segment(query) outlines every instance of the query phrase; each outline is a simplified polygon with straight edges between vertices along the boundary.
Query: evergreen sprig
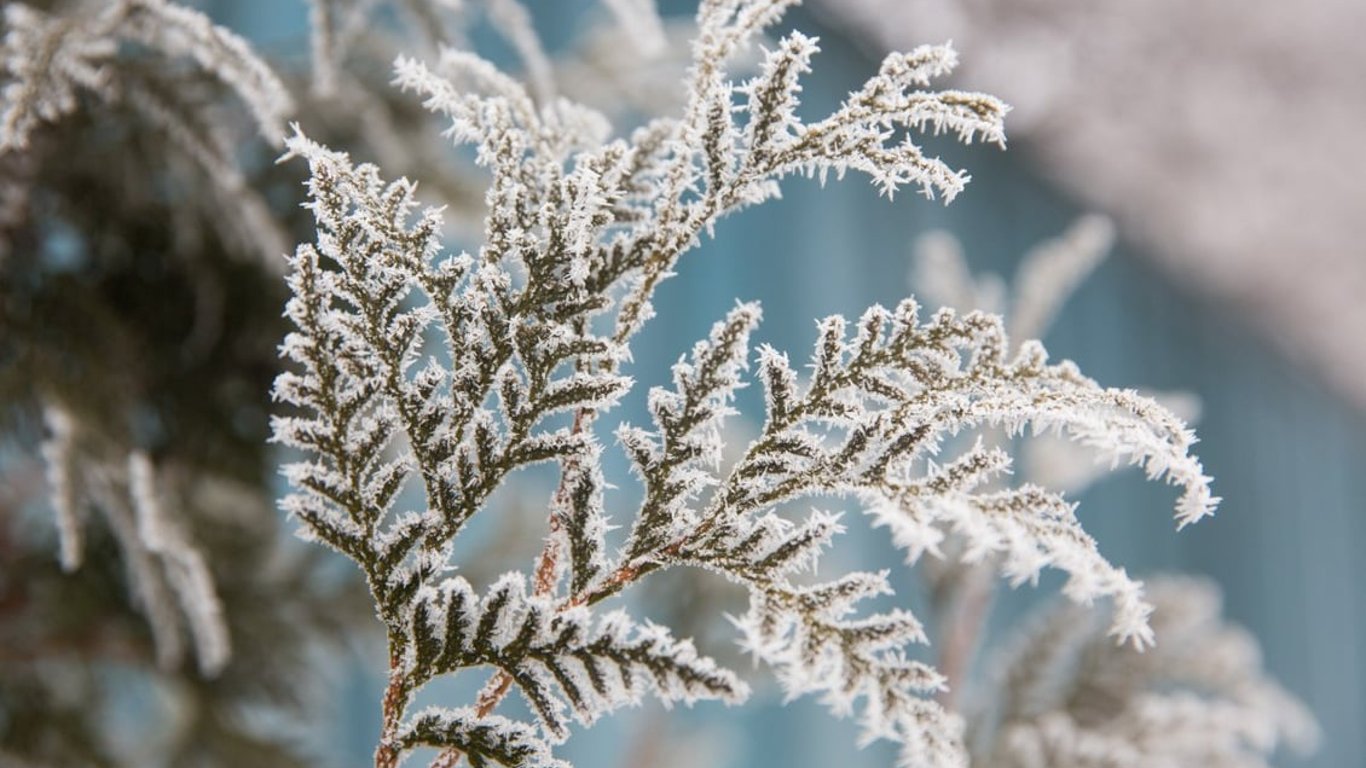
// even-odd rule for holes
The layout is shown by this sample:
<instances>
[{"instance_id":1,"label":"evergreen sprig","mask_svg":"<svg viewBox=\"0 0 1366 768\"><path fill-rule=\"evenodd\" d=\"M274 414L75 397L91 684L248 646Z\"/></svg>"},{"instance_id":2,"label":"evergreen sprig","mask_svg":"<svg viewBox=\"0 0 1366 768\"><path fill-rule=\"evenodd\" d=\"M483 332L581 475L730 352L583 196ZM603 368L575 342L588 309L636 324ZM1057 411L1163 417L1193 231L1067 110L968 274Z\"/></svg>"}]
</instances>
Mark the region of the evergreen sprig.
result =
<instances>
[{"instance_id":1,"label":"evergreen sprig","mask_svg":"<svg viewBox=\"0 0 1366 768\"><path fill-rule=\"evenodd\" d=\"M1109 596L1117 605L1112 632L1141 646L1152 642L1141 586L1101 557L1061 496L1033 486L996 491L987 484L1010 468L1006 454L978 446L951 460L932 463L956 433L989 429L1058 431L1114 461L1131 461L1183 488L1176 515L1182 525L1211 513L1215 504L1184 424L1152 400L1097 385L1069 363L1052 364L1034 341L1014 352L998 317L942 311L923 321L914 301L866 311L851 334L840 316L821 321L809 378L802 382L784 355L765 346L756 354L767 407L762 432L733 467L722 471L722 429L749 366L759 307L739 304L673 368L673 384L648 393L652 429L623 424L615 431L645 489L622 549L609 554L605 486L594 422L634 384L617 370L650 310L651 293L718 217L775 196L777 180L791 173L863 172L887 195L908 183L951 200L968 177L923 153L913 138L924 130L1002 143L1003 104L984 94L922 90L956 63L951 48L929 47L887 57L878 73L826 118L806 123L796 116L801 79L817 49L815 40L793 32L765 56L756 76L737 86L727 78L728 62L793 3L717 0L702 2L684 113L612 140L604 117L563 99L545 99L469 52L445 50L434 68L404 56L397 63L397 84L452 121L447 134L491 170L483 241L477 255L443 253L439 210L418 210L413 183L392 181L295 131L286 147L309 165L308 193L319 236L291 257L289 315L296 327L282 348L298 369L280 378L275 395L300 413L275 419L275 438L306 456L286 470L296 490L283 503L313 536L358 562L390 637L390 674L375 765L387 768L418 744L445 748L437 763L555 765L548 746L568 735L568 711L584 724L636 697L645 679L663 700L742 699L745 684L663 628L599 610L599 604L651 573L678 566L709 567L750 590L752 608L737 621L749 650L775 668L790 695L818 692L836 713L860 712L865 738L898 741L903 766L962 764L961 721L928 697L946 681L906 649L927 639L918 619L903 609L867 613L864 601L891 592L885 572L797 582L843 529L839 516L821 512L793 524L784 509L801 498L854 498L916 559L951 528L966 538L965 560L1000 553L1006 575L1019 582L1052 565L1069 573L1066 594L1081 602ZM449 567L453 542L512 471L546 460L558 463L562 482L548 505L549 536L534 573L506 575L481 596ZM407 713L414 694L435 677L486 668L492 676L472 708ZM535 731L493 713L514 686L539 716ZM397 511L421 490L418 510Z\"/></svg>"}]
</instances>

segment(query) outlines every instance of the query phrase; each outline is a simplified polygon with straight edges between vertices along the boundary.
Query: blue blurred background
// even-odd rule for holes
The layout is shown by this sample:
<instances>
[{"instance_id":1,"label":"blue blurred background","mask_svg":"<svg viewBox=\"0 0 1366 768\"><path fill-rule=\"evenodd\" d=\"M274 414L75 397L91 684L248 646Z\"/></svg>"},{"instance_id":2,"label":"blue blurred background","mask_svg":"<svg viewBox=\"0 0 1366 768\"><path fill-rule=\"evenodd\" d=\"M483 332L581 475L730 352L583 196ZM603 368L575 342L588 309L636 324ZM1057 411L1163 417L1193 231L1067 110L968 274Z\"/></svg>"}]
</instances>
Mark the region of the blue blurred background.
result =
<instances>
[{"instance_id":1,"label":"blue blurred background","mask_svg":"<svg viewBox=\"0 0 1366 768\"><path fill-rule=\"evenodd\" d=\"M1170 518L1171 490L1126 472L1099 484L1081 499L1080 515L1112 561L1139 575L1170 570L1208 575L1224 587L1228 618L1247 626L1261 640L1269 670L1313 709L1325 731L1322 748L1305 766L1366 766L1366 566L1358 550L1366 540L1366 423L1361 414L1252 332L1250 319L1180 290L1133 247L1123 242L1071 300L1046 340L1054 358L1070 358L1105 385L1195 392L1203 402L1199 452L1223 502L1218 516L1177 535ZM889 202L858 177L825 185L798 178L783 183L784 199L727 219L660 290L656 303L660 318L639 337L632 372L645 385L661 381L671 363L738 299L762 301L766 317L758 338L803 358L813 338L814 319L832 313L857 314L872 303L894 304L914 288L908 283L910 245L917 234L943 227L960 238L975 270L1010 275L1028 247L1060 232L1085 210L1051 186L1021 152L946 144L934 146L975 178L966 192L948 207L908 193ZM696 757L728 766L888 766L891 752L879 745L857 752L852 724L831 722L813 701L782 707L774 690L764 689L753 706L740 710L704 705L659 724L650 707L601 724L570 742L564 756L593 767L631 766L630 735L649 720L681 739L717 744ZM337 670L338 691L321 745L331 766L367 766L378 727L375 709L382 686L379 666L357 658ZM823 50L803 94L815 110L830 105L876 70L877 56L800 8L789 24L820 35ZM221 21L254 37L274 55L303 56L304 4L274 0L218 0L209 6ZM582 24L584 3L539 4L538 23L552 43ZM1052 594L1057 583L1048 581L1007 595L994 616L995 636L1030 605ZM893 558L874 533L855 534L875 561ZM687 3L670 3L670 14L687 13Z\"/></svg>"}]
</instances>

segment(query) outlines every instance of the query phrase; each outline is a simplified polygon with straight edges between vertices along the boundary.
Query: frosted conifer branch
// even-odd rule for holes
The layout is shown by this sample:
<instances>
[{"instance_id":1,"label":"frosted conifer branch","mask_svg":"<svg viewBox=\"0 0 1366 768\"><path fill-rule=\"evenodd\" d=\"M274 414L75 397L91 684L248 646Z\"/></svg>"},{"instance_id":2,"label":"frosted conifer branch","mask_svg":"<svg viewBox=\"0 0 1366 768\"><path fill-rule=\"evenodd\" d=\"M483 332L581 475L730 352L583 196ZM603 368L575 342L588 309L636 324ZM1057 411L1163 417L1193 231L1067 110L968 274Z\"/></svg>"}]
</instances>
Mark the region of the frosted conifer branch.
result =
<instances>
[{"instance_id":1,"label":"frosted conifer branch","mask_svg":"<svg viewBox=\"0 0 1366 768\"><path fill-rule=\"evenodd\" d=\"M915 618L897 611L845 622L856 601L886 590L885 578L863 574L809 589L789 586L769 552L806 549L813 558L834 531L793 528L779 547L755 546L776 536L765 510L810 495L856 496L913 556L935 547L941 526L954 529L968 540L967 559L1003 552L1005 573L1015 581L1029 580L1050 564L1070 573L1065 593L1080 603L1111 596L1118 607L1111 631L1140 645L1152 643L1141 586L1102 558L1060 497L1034 487L981 493L974 490L1010 466L1004 453L980 448L916 478L917 468L954 433L986 427L1063 429L1120 457L1172 472L1171 480L1186 489L1177 509L1180 521L1213 508L1206 479L1188 453L1189 434L1169 413L1133 394L1101 388L1067 364L1047 365L1041 346L1030 342L1012 359L999 318L942 310L923 325L909 300L892 312L876 307L864 314L852 339L838 316L822 321L810 385L802 392L785 357L768 348L759 354L769 416L763 433L696 514L675 514L653 548L636 546L625 568L644 573L671 564L695 564L717 569L752 588L754 607L739 622L752 652L774 665L789 692L821 691L837 712L849 712L861 696L866 738L892 738L904 745L903 764L952 765L959 761L953 719L917 695L941 687L942 679L926 666L908 664L899 646L925 640ZM656 409L657 436L631 429L621 437L640 467L669 467L698 452L683 442L661 449L679 410ZM707 482L646 473L648 500L651 487L704 488ZM731 322L722 323L694 357L720 347ZM682 378L674 398L685 403L688 379ZM651 402L671 402L659 393Z\"/></svg>"},{"instance_id":2,"label":"frosted conifer branch","mask_svg":"<svg viewBox=\"0 0 1366 768\"><path fill-rule=\"evenodd\" d=\"M569 713L584 723L636 697L632 681L642 676L663 700L742 697L744 684L659 628L617 614L595 617L597 605L653 572L684 565L713 569L750 590L751 609L738 620L747 649L773 666L789 695L818 693L837 714L859 713L865 739L889 738L902 745L901 766L964 765L960 720L929 699L946 681L906 648L927 641L918 619L902 609L862 614L867 600L890 591L886 575L862 573L798 584L843 529L839 515L818 511L798 523L779 513L792 503L815 496L856 498L916 558L946 529L963 534L968 560L999 554L1007 577L1023 582L1050 565L1068 572L1067 595L1078 602L1111 597L1118 607L1112 631L1141 645L1151 641L1140 585L1102 558L1062 497L1033 485L1002 492L985 485L1010 468L1004 454L981 447L932 464L954 434L992 429L1054 431L1182 487L1176 518L1184 525L1215 507L1185 424L1155 403L1127 391L1104 389L1030 341L1014 352L998 317L942 311L922 323L915 302L865 312L852 336L839 316L822 320L809 383L802 384L784 355L764 346L757 355L768 421L737 463L723 469L721 435L751 359L749 340L761 316L757 305L739 304L673 368L673 384L649 392L650 428L621 424L616 433L645 489L621 552L607 553L607 502L593 422L633 384L617 373L657 285L720 216L777 194L776 180L792 172L862 171L889 194L905 183L951 199L967 176L922 153L909 136L926 131L1000 143L1004 106L987 95L922 90L956 63L947 46L889 56L879 73L822 121L797 118L800 81L818 47L798 32L783 39L745 84L730 84L726 65L792 2L703 2L684 112L611 141L603 116L564 100L546 100L472 53L445 49L434 68L404 56L396 62L396 84L451 121L447 134L491 170L483 241L476 256L441 253L439 211L419 211L412 183L390 181L295 132L287 149L310 164L309 197L319 236L293 255L288 314L295 326L282 349L298 368L277 380L276 397L299 411L275 420L275 439L306 454L286 471L295 490L283 504L313 536L358 561L388 629L392 662L377 767L390 768L414 744L442 744L441 766L498 748L551 759L509 723L488 720L508 689L519 689L540 719L539 739L556 743L568 733ZM540 461L559 462L562 482L549 505L550 533L531 588L522 574L507 575L481 596L448 569L453 539L515 468ZM431 679L470 667L497 669L472 710L405 718L414 693ZM417 511L394 509L408 482L424 491Z\"/></svg>"},{"instance_id":3,"label":"frosted conifer branch","mask_svg":"<svg viewBox=\"0 0 1366 768\"><path fill-rule=\"evenodd\" d=\"M602 301L571 286L572 255L553 256L519 248L508 256L526 270L526 284L514 286L512 276L495 260L477 264L464 255L437 260L440 213L426 210L410 228L405 221L415 206L410 183L383 184L373 166L353 167L344 155L329 152L299 135L289 140L289 149L310 161L312 208L320 226L318 248L303 245L295 255L289 314L301 331L286 340L285 353L303 366L304 374L281 377L278 398L314 411L315 417L276 420L276 439L318 453L325 461L295 464L289 472L308 493L292 496L286 503L332 545L369 563L371 584L382 604L398 611L387 596L391 587L406 593L420 572L394 568L421 535L430 553L452 538L508 473L518 466L580 454L589 448L585 436L566 429L535 430L546 419L564 411L606 408L622 395L630 379L588 368L609 365L620 353L615 345L583 329ZM430 508L415 530L387 543L399 549L377 551L369 541L382 530L389 505L410 471L420 475ZM416 369L422 338L438 322L453 358L449 368L432 358ZM566 209L550 223L557 243L566 244L574 213ZM392 461L380 461L384 448L401 432L408 450ZM343 266L339 273L320 269L319 252ZM405 299L416 289L429 302L407 309ZM345 354L347 365L334 366L336 354ZM499 400L497 409L485 405L491 394ZM583 370L562 371L571 360Z\"/></svg>"},{"instance_id":4,"label":"frosted conifer branch","mask_svg":"<svg viewBox=\"0 0 1366 768\"><path fill-rule=\"evenodd\" d=\"M748 688L732 674L696 652L691 642L674 640L665 628L649 623L637 623L621 610L595 618L586 607L561 610L552 599L528 594L523 575L507 573L480 599L458 576L447 579L437 588L422 589L412 612L411 639L412 655L405 671L410 685L419 686L437 675L450 674L468 667L489 666L507 673L538 716L547 735L558 742L569 734L565 710L587 725L609 711L638 701L646 687L664 702L717 698L735 703L748 695Z\"/></svg>"},{"instance_id":5,"label":"frosted conifer branch","mask_svg":"<svg viewBox=\"0 0 1366 768\"><path fill-rule=\"evenodd\" d=\"M951 69L955 59L948 48L927 48L910 55L889 57L878 74L827 119L807 125L794 118L800 77L817 48L813 39L794 33L766 58L757 77L739 86L724 80L726 63L793 3L704 3L698 14L700 29L689 79L689 95L681 120L657 122L637 132L629 143L615 142L591 153L614 161L603 196L612 200L611 218L599 225L590 262L600 277L592 287L600 291L623 279L633 286L619 313L615 338L624 342L651 314L647 297L683 253L724 214L775 196L775 180L796 171L860 170L888 193L909 182L952 198L967 177L922 154L909 136L891 148L884 144L899 128L953 132L966 142L977 137L1000 144L1005 106L986 95L917 90ZM495 217L500 210L497 201L513 191L529 198L507 210L533 211L540 205L537 195L557 176L569 150L597 147L604 135L592 129L606 124L582 109L559 101L536 110L525 95L490 76L491 65L449 51L442 56L443 73L499 84L488 98L461 91L450 81L411 59L400 58L397 65L399 86L422 94L428 107L452 118L449 134L458 143L476 144L482 161L496 171L489 199ZM731 104L736 95L749 97L747 125L735 124ZM501 226L527 232L537 223L525 212Z\"/></svg>"},{"instance_id":6,"label":"frosted conifer branch","mask_svg":"<svg viewBox=\"0 0 1366 768\"><path fill-rule=\"evenodd\" d=\"M404 748L427 746L457 749L469 757L472 766L480 768L491 761L496 764L521 768L568 768L568 764L553 758L549 747L532 727L494 715L480 716L471 708L451 709L428 708L416 714L400 733L399 740Z\"/></svg>"},{"instance_id":7,"label":"frosted conifer branch","mask_svg":"<svg viewBox=\"0 0 1366 768\"><path fill-rule=\"evenodd\" d=\"M162 0L123 0L100 7L78 6L62 15L50 15L18 3L8 4L3 13L6 31L0 55L6 77L0 121L0 152L26 148L31 133L40 123L53 122L77 109L79 93L87 92L108 103L119 100L131 88L138 89L144 76L138 65L148 52L172 60L186 58L193 60L201 72L218 80L247 106L262 136L275 144L282 140L285 121L294 105L284 85L242 38L210 21L202 12ZM138 53L122 56L121 49L132 46Z\"/></svg>"}]
</instances>

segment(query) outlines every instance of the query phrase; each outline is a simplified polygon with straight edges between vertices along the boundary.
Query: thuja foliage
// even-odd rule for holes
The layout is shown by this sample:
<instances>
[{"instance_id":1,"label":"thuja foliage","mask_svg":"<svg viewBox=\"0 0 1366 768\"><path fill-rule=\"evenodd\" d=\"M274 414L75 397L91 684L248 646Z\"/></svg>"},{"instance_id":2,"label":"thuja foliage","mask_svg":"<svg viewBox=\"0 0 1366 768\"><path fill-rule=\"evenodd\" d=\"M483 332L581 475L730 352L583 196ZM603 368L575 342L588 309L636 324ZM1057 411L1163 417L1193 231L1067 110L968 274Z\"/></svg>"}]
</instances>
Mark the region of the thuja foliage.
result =
<instances>
[{"instance_id":1,"label":"thuja foliage","mask_svg":"<svg viewBox=\"0 0 1366 768\"><path fill-rule=\"evenodd\" d=\"M324 552L301 551L280 535L268 422L270 384L280 368L275 346L283 332L282 252L307 230L296 201L298 170L272 166L293 109L303 104L331 142L358 130L335 113L362 114L366 137L401 132L405 119L377 102L362 110L327 109L242 39L188 5L160 0L39 0L4 3L0 13L0 463L0 763L6 766L305 765L310 751L277 722L315 718L321 654L364 635L367 602L354 580L336 578ZM127 709L130 689L155 691L157 706L144 733L134 733L116 715Z\"/></svg>"},{"instance_id":2,"label":"thuja foliage","mask_svg":"<svg viewBox=\"0 0 1366 768\"><path fill-rule=\"evenodd\" d=\"M764 344L751 348L761 312L742 302L674 366L672 384L648 393L649 424L609 423L605 415L634 385L622 372L653 295L684 254L730 212L765 201L787 175L866 174L884 194L904 187L952 200L968 178L920 149L920 135L1002 144L1005 106L985 94L928 90L955 63L947 46L888 56L879 73L817 118L798 118L801 80L815 57L817 41L797 33L765 40L793 0L717 0L701 4L691 46L645 0L605 0L616 21L552 55L518 0L312 0L308 71L277 71L233 32L170 0L11 2L0 47L0 390L7 394L0 527L0 763L70 765L290 765L305 761L281 736L243 715L304 708L311 666L304 662L321 637L356 636L347 584L321 579L318 558L285 556L276 549L265 468L265 382L276 373L278 271L290 290L275 439L293 451L285 506L307 537L325 542L358 564L389 641L377 765L392 767L419 748L436 748L435 765L558 765L553 748L576 727L648 697L735 703L749 695L748 681L694 648L697 606L668 614L672 628L634 618L614 601L664 571L687 569L748 593L749 609L733 621L742 647L767 664L791 696L818 694L836 715L858 714L866 738L900 743L902 765L1261 765L1276 746L1312 729L1302 710L1264 676L1250 639L1221 622L1209 587L1175 581L1149 592L1101 556L1060 493L1091 479L1096 455L1182 487L1176 518L1184 526L1214 506L1185 426L1160 404L1127 391L1104 390L1030 341L1097 257L1095 226L1080 227L1023 264L1004 326L993 314L923 311L911 300L852 321L827 317L805 368ZM982 613L962 610L1000 573L1015 584L1060 568L1071 603L1014 645L986 702L958 698ZM933 592L936 668L919 661L930 638L915 615L895 606L887 573L815 573L848 520L834 511L803 512L812 503L854 507L920 566ZM532 464L559 477L542 514L522 510L511 530L545 522L544 550L527 571L481 580L500 549L476 561L457 541L468 542L474 516L514 512L494 498ZM110 748L105 713L123 702L102 674L110 664L139 668L183 715L140 755ZM556 94L615 110L656 111L679 57L690 61L681 111L615 139L605 114ZM930 300L1002 310L1000 285L973 282L960 262L926 286ZM309 173L307 217L317 237L282 261L285 242L303 236L299 211L278 179L306 170L304 162L262 168L254 159L282 145L302 157ZM1051 454L1068 471L1009 477L1020 430L1053 434ZM467 28L481 19L517 55L517 78L473 54ZM427 683L457 675L485 675L475 700L418 708ZM765 397L756 437L737 440L736 391L757 378ZM613 491L603 474L604 453L620 449L634 468L643 497ZM45 484L57 543L35 537L24 513ZM453 253L441 241L447 229L483 227L475 253ZM424 106L449 120L455 152L419 119ZM376 81L375 63L396 57L396 90ZM514 688L533 718L500 707ZM391 175L332 148L358 147Z\"/></svg>"},{"instance_id":3,"label":"thuja foliage","mask_svg":"<svg viewBox=\"0 0 1366 768\"><path fill-rule=\"evenodd\" d=\"M1138 651L1106 636L1121 605L1099 608L1071 601L1041 611L995 649L988 674L941 695L940 701L964 711L971 766L1079 768L1083 766L1222 765L1262 768L1283 747L1302 755L1313 751L1318 739L1317 726L1304 706L1265 673L1255 640L1244 630L1222 620L1218 587L1197 577L1158 576L1143 590L1153 612L1149 620L1157 645ZM944 305L1001 312L1012 334L1044 335L1071 293L1102 262L1114 239L1113 227L1101 216L1089 215L1024 254L1009 285L993 274L973 275L957 241L945 232L926 233L916 243L913 282L920 294ZM952 681L966 681L966 667L980 645L995 586L990 573L1001 555L929 559L923 570L936 623L940 670ZM1085 446L1048 434L1025 440L999 440L996 444L1018 461L1014 485L1037 483L1079 494L1107 473L1107 465L1093 463ZM1199 400L1189 393L1166 391L1152 396L1187 420L1198 418ZM949 531L937 545L950 551L974 547L970 537ZM888 510L888 524L895 530L896 510Z\"/></svg>"},{"instance_id":4,"label":"thuja foliage","mask_svg":"<svg viewBox=\"0 0 1366 768\"><path fill-rule=\"evenodd\" d=\"M993 557L1008 580L1023 583L1050 565L1068 574L1064 593L1078 603L1111 598L1109 633L1142 648L1154 642L1143 586L1103 559L1062 496L1039 486L1000 487L1011 457L985 442L949 455L955 436L985 429L1058 431L1113 462L1131 463L1182 488L1175 515L1181 526L1208 515L1216 505L1184 424L1154 400L1097 385L1069 363L1051 363L1038 342L1011 345L997 316L924 311L913 301L821 321L806 375L779 350L749 344L762 315L757 305L739 304L673 366L672 384L649 391L650 425L617 424L610 437L629 458L645 492L638 506L622 510L602 477L607 431L601 419L634 385L621 371L635 333L652 317L651 294L721 216L774 197L781 177L858 171L889 195L905 185L952 200L968 178L920 149L916 136L928 132L1002 143L1005 106L988 95L927 88L955 65L951 48L932 46L886 57L877 73L824 118L797 117L801 80L818 48L815 40L794 31L764 54L756 74L736 84L727 67L794 2L710 0L701 3L683 112L614 139L600 114L562 99L537 100L520 82L466 51L445 50L434 64L400 57L395 82L449 120L448 134L491 172L482 241L476 253L446 251L440 210L419 208L415 187L294 132L287 153L308 163L308 203L318 234L290 257L288 315L294 326L281 349L295 367L276 381L275 397L291 409L274 421L275 439L303 454L285 469L294 491L282 503L306 534L353 560L364 575L389 641L389 672L375 765L396 766L414 747L436 747L436 765L559 765L551 749L571 731L647 694L668 701L742 701L750 689L739 675L700 655L690 641L606 603L653 574L680 567L705 568L748 589L751 608L735 621L744 647L774 670L789 695L817 694L837 714L857 713L866 738L898 742L901 766L951 766L966 762L961 721L933 699L946 680L908 650L927 639L918 619L904 609L867 610L865 600L891 592L887 573L811 574L845 526L841 515L819 512L793 520L792 501L841 497L889 528L912 562L927 553L973 560ZM557 466L560 483L547 502L546 546L530 572L511 572L481 592L453 568L453 544L513 472L542 462ZM759 434L725 472L719 471L722 428L753 365L766 405ZM434 679L483 670L488 682L472 703L411 711L415 695ZM536 714L534 722L514 721L496 710L514 688ZM946 531L962 537L967 547L940 551ZM606 535L614 524L627 532L619 543Z\"/></svg>"},{"instance_id":5,"label":"thuja foliage","mask_svg":"<svg viewBox=\"0 0 1366 768\"><path fill-rule=\"evenodd\" d=\"M431 162L447 148L419 107L388 87L386 71L397 51L416 52L461 41L465 27L496 11L500 33L526 40L528 14L511 0L466 5L442 0L315 3L316 67L274 62L193 5L164 0L35 0L5 3L0 12L0 462L0 765L292 765L305 763L307 750L289 730L300 720L317 720L321 660L331 641L367 638L365 595L353 579L339 579L322 551L300 550L279 536L272 448L267 442L270 383L279 371L283 251L312 228L297 200L300 168L272 165L291 117L305 117L312 132L337 146L359 143L402 172L421 175L427 195L459 210L478 207L469 192L479 180L468 164ZM144 739L111 714L127 708L128 689L146 686L161 704ZM567 67L587 90L613 73L574 60ZM373 24L373 17L398 10L407 24ZM627 1L622 15L643 7Z\"/></svg>"}]
</instances>

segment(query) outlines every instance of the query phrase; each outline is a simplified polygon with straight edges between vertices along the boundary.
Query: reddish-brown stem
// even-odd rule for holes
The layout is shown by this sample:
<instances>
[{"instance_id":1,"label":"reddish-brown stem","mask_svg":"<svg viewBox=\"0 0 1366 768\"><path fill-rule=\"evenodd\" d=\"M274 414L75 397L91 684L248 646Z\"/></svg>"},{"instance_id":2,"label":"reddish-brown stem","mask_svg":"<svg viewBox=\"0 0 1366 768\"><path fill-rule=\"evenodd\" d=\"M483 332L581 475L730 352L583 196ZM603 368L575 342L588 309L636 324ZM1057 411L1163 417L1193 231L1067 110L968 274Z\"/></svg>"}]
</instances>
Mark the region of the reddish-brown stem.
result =
<instances>
[{"instance_id":1,"label":"reddish-brown stem","mask_svg":"<svg viewBox=\"0 0 1366 768\"><path fill-rule=\"evenodd\" d=\"M382 703L382 730L375 756L375 768L397 768L402 752L397 742L397 737L408 695L408 684L406 678L401 671L401 660L396 647L390 646L390 676L385 691Z\"/></svg>"},{"instance_id":2,"label":"reddish-brown stem","mask_svg":"<svg viewBox=\"0 0 1366 768\"><path fill-rule=\"evenodd\" d=\"M559 551L559 534L562 524L562 510L568 505L570 492L567 482L577 464L577 460L571 459L566 462L552 500L548 523L548 535L535 567L533 593L538 596L550 595L555 590ZM476 712L479 717L487 716L494 710L511 689L512 677L501 670L492 676L481 690L476 700ZM462 757L462 751L452 748L442 751L431 764L429 768L456 768ZM586 409L580 409L575 412L570 434L579 434L590 426L593 414Z\"/></svg>"}]
</instances>

